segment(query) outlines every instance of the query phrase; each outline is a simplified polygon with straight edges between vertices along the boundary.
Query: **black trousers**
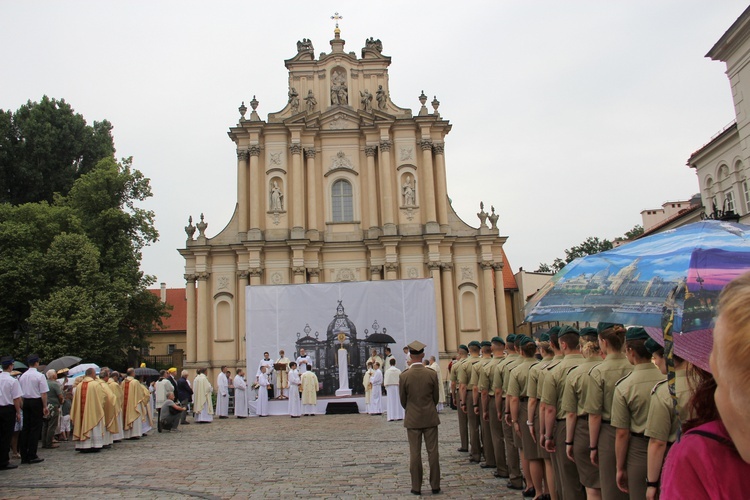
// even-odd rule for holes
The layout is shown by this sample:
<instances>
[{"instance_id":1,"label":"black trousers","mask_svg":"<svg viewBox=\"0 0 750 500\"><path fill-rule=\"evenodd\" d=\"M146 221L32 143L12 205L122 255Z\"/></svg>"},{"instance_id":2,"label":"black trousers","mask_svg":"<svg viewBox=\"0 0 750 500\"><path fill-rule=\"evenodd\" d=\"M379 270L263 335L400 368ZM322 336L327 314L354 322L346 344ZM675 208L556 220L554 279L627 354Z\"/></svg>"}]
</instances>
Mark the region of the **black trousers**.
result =
<instances>
[{"instance_id":1,"label":"black trousers","mask_svg":"<svg viewBox=\"0 0 750 500\"><path fill-rule=\"evenodd\" d=\"M8 405L6 406L0 406L0 469L4 468L8 465L11 440L14 430L16 419L15 405Z\"/></svg>"},{"instance_id":2,"label":"black trousers","mask_svg":"<svg viewBox=\"0 0 750 500\"><path fill-rule=\"evenodd\" d=\"M21 456L22 462L38 458L37 451L39 441L41 437L41 433L43 421L43 406L41 398L31 399L24 398L23 403L23 426L19 438L19 451Z\"/></svg>"}]
</instances>

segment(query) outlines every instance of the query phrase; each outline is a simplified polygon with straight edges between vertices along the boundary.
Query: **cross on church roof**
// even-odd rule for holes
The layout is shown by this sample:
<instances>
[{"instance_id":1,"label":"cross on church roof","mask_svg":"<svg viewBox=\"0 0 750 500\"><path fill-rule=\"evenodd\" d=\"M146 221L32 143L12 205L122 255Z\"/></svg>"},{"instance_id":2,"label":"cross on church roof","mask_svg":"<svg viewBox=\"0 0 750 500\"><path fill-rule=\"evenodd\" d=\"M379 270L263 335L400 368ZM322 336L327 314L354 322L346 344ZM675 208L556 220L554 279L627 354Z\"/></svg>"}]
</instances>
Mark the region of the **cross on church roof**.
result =
<instances>
[{"instance_id":1,"label":"cross on church roof","mask_svg":"<svg viewBox=\"0 0 750 500\"><path fill-rule=\"evenodd\" d=\"M339 25L338 21L343 19L343 16L342 16L338 14L340 13L336 12L335 13L330 19L335 20L335 28L334 33L338 35L340 32Z\"/></svg>"}]
</instances>

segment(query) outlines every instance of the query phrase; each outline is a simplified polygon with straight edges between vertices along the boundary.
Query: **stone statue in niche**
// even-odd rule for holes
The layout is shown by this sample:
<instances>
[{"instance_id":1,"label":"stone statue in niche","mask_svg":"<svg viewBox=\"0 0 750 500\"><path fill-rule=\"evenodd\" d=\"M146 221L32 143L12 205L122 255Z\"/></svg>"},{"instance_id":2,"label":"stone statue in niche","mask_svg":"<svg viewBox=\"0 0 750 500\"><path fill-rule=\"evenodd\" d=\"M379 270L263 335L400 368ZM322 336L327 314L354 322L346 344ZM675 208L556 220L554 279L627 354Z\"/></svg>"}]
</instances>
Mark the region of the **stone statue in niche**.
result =
<instances>
[{"instance_id":1,"label":"stone statue in niche","mask_svg":"<svg viewBox=\"0 0 750 500\"><path fill-rule=\"evenodd\" d=\"M288 102L290 105L293 113L297 113L299 110L299 104L300 102L298 93L294 87L290 87L288 94Z\"/></svg>"},{"instance_id":2,"label":"stone statue in niche","mask_svg":"<svg viewBox=\"0 0 750 500\"><path fill-rule=\"evenodd\" d=\"M378 109L385 110L387 106L387 101L388 97L386 92L383 89L382 85L379 85L376 94L376 100L378 104Z\"/></svg>"},{"instance_id":3,"label":"stone statue in niche","mask_svg":"<svg viewBox=\"0 0 750 500\"><path fill-rule=\"evenodd\" d=\"M272 184L272 188L270 194L270 207L271 211L283 211L283 194L276 180L274 180Z\"/></svg>"},{"instance_id":4,"label":"stone statue in niche","mask_svg":"<svg viewBox=\"0 0 750 500\"><path fill-rule=\"evenodd\" d=\"M348 88L346 82L346 77L343 71L337 70L332 73L331 82L331 105L348 105Z\"/></svg>"},{"instance_id":5,"label":"stone statue in niche","mask_svg":"<svg viewBox=\"0 0 750 500\"><path fill-rule=\"evenodd\" d=\"M306 102L307 106L307 112L312 114L315 110L316 105L317 107L317 101L313 94L313 90L309 90L308 93L307 97L303 98Z\"/></svg>"},{"instance_id":6,"label":"stone statue in niche","mask_svg":"<svg viewBox=\"0 0 750 500\"><path fill-rule=\"evenodd\" d=\"M403 205L408 207L416 205L415 200L416 202L416 183L412 184L412 180L410 176L405 176L405 181L403 185L402 185Z\"/></svg>"},{"instance_id":7,"label":"stone statue in niche","mask_svg":"<svg viewBox=\"0 0 750 500\"><path fill-rule=\"evenodd\" d=\"M361 103L364 111L368 113L372 112L372 102L373 96L370 94L368 89L364 89L366 90L360 91L361 99Z\"/></svg>"},{"instance_id":8,"label":"stone statue in niche","mask_svg":"<svg viewBox=\"0 0 750 500\"><path fill-rule=\"evenodd\" d=\"M311 40L304 38L302 40L297 42L297 47L298 53L306 52L308 51L313 52L314 50Z\"/></svg>"}]
</instances>

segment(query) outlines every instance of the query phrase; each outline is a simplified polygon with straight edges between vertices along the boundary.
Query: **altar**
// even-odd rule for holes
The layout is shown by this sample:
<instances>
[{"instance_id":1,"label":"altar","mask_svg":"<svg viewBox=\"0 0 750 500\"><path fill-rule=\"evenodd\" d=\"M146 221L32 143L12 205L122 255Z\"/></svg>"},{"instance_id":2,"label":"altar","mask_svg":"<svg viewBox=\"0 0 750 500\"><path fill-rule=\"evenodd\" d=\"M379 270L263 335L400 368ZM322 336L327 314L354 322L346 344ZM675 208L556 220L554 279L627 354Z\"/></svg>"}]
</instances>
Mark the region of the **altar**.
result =
<instances>
[{"instance_id":1,"label":"altar","mask_svg":"<svg viewBox=\"0 0 750 500\"><path fill-rule=\"evenodd\" d=\"M315 415L325 415L327 407L329 403L345 403L352 402L356 403L360 413L365 414L366 412L364 396L342 397L332 397L318 397ZM281 415L289 415L289 400L279 400L275 399L268 402L268 414L276 416ZM254 417L257 416L256 408L257 406L257 400L249 401L249 415Z\"/></svg>"}]
</instances>

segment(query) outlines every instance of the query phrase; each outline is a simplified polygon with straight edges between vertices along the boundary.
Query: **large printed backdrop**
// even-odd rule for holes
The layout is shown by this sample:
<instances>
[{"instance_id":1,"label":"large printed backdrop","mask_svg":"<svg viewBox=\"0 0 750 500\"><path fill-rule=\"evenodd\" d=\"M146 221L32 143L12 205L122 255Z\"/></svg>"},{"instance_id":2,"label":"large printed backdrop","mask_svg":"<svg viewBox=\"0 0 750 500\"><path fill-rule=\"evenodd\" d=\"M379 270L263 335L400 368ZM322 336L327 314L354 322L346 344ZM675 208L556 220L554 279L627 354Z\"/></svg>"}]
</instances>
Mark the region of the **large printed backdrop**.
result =
<instances>
[{"instance_id":1,"label":"large printed backdrop","mask_svg":"<svg viewBox=\"0 0 750 500\"><path fill-rule=\"evenodd\" d=\"M415 339L427 345L425 356L438 356L435 298L432 279L267 286L247 286L246 291L246 344L249 374L254 374L266 350L275 361L282 348L291 361L296 358L302 346L313 359L313 366L321 383L321 395L332 395L338 387L337 351L340 347L338 336L341 332L346 335L345 346L348 352L349 386L355 394L363 392L362 377L370 350L374 347L382 350L386 345L372 342L372 335L385 333L396 341L390 346L399 368L403 370L405 362L403 347Z\"/></svg>"}]
</instances>

